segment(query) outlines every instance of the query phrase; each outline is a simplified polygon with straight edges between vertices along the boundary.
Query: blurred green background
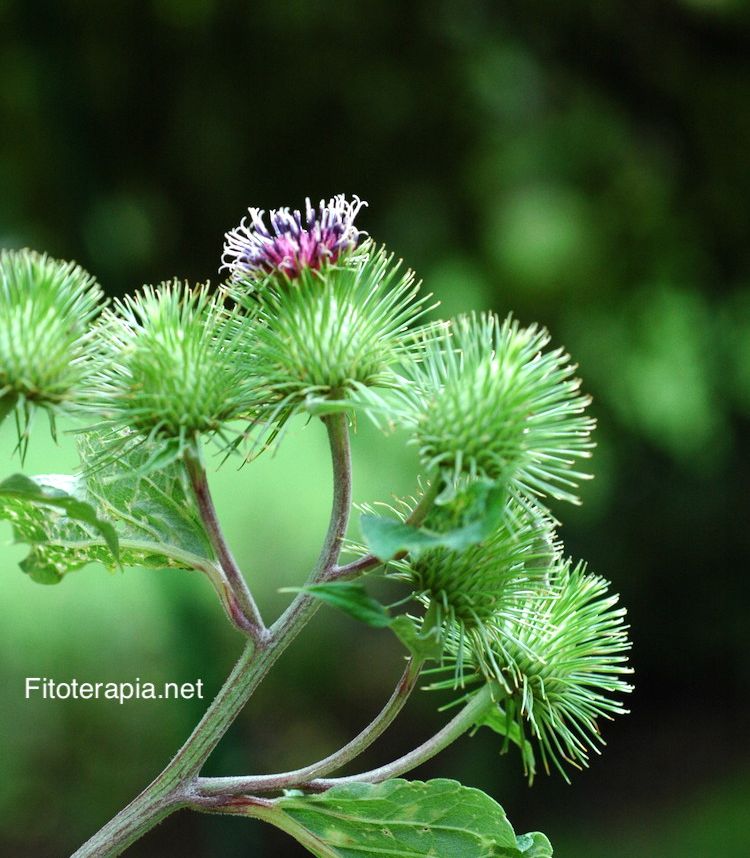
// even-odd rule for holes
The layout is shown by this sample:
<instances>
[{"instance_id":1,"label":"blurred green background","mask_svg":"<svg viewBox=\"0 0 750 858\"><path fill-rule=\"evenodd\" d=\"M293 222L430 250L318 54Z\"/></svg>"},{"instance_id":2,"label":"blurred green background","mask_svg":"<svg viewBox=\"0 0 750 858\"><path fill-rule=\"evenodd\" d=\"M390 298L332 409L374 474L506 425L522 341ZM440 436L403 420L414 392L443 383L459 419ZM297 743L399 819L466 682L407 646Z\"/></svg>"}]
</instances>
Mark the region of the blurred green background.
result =
<instances>
[{"instance_id":1,"label":"blurred green background","mask_svg":"<svg viewBox=\"0 0 750 858\"><path fill-rule=\"evenodd\" d=\"M568 550L614 582L630 611L637 685L630 716L604 728L609 748L569 785L543 775L529 791L516 756L500 757L498 739L488 732L464 739L418 773L456 777L487 790L504 805L517 830L545 830L561 858L740 858L749 854L750 754L747 739L748 485L750 481L750 6L741 0L510 2L219 2L215 0L86 1L0 0L0 246L31 246L84 264L112 295L169 277L216 278L223 236L251 204L270 207L346 192L369 200L361 225L412 265L444 303L444 314L484 307L545 323L577 360L599 422L594 481L584 486L582 509L560 508ZM15 565L24 554L3 524L0 567L0 855L65 856L144 786L184 740L206 703L25 701L24 677L203 682L214 694L242 647L198 574L132 570L113 575L91 566L50 589L29 582ZM351 737L380 707L400 672L400 651L388 640L326 610L283 659L209 763L213 773L274 770L309 762ZM277 588L302 581L323 537L330 493L326 443L319 426L299 423L278 452L241 471L225 467L213 480L229 536L269 616L285 603ZM302 855L287 839L253 822L179 814L131 849L133 856ZM417 462L401 436L382 438L362 425L355 441L356 500L367 501L413 490ZM428 695L419 695L365 762L383 762L431 734L443 721ZM56 448L40 430L33 438L27 472L69 471L75 460L69 435ZM0 437L7 473L19 469L10 432Z\"/></svg>"}]
</instances>

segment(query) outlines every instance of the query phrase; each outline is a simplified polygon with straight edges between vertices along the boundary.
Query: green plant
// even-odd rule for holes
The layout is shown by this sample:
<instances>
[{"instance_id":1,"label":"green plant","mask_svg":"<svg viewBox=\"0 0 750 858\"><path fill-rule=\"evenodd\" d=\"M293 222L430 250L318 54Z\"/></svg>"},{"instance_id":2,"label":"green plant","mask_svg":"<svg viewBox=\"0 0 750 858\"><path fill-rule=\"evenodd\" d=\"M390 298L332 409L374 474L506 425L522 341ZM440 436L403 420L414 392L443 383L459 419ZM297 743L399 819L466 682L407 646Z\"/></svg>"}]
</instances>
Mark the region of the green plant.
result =
<instances>
[{"instance_id":1,"label":"green plant","mask_svg":"<svg viewBox=\"0 0 750 858\"><path fill-rule=\"evenodd\" d=\"M215 588L229 619L247 641L238 663L191 736L156 780L77 851L78 857L117 855L177 808L258 818L285 830L315 855L551 856L551 845L542 833L517 836L494 799L451 780L407 781L401 777L469 731L485 725L516 746L531 779L539 756L545 768L584 765L601 740L596 720L624 711L618 697L627 691L626 626L605 581L565 558L545 497L576 502L577 461L590 455L592 423L566 353L547 349L547 332L487 315L431 324L413 277L353 225L361 204L339 197L303 212L273 211L269 230L260 211L228 235L224 258L230 277L218 290L175 282L147 288L96 315L101 292L81 270L24 250L1 255L0 317L9 320L0 337L0 392L5 416L15 412L23 450L32 406L67 408L85 421L79 436L80 472L77 476L10 477L0 484L0 515L12 522L17 539L31 546L21 568L40 583L54 583L87 563L185 568L203 572ZM281 653L324 602L399 638L407 652L405 672L381 712L360 734L327 758L290 772L259 776L201 777L202 766ZM282 440L285 422L300 411L322 423L330 441L334 496L329 528L317 562L281 617L268 627L223 536L209 489L202 445L210 439L228 455L251 459ZM351 505L350 425L357 414L383 428L407 427L425 468L416 495L379 514L368 508L361 517L362 544L345 543ZM428 688L454 691L459 709L438 733L417 748L378 769L344 777L328 777L370 747L394 720L423 673L432 678ZM396 606L384 607L365 588L377 576L404 590ZM54 334L42 342L24 343L27 332L47 327Z\"/></svg>"}]
</instances>

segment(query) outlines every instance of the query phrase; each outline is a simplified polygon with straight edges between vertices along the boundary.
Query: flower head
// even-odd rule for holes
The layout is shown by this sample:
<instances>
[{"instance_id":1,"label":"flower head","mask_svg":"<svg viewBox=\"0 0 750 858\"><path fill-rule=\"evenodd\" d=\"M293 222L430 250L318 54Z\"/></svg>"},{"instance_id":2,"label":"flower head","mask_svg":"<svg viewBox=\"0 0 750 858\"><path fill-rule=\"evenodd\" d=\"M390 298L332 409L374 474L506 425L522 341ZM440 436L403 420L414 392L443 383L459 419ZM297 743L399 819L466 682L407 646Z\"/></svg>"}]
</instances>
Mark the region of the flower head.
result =
<instances>
[{"instance_id":1,"label":"flower head","mask_svg":"<svg viewBox=\"0 0 750 858\"><path fill-rule=\"evenodd\" d=\"M263 409L256 422L274 434L295 412L323 414L355 399L369 405L379 397L376 390L393 387L398 381L393 367L400 362L414 341L413 327L427 309L425 303L429 296L419 296L419 286L412 271L402 268L400 261L369 241L349 264L330 264L323 273L308 268L301 271L299 277L282 288L273 282L259 293L247 293L243 284L229 285L229 294L254 317L253 369Z\"/></svg>"},{"instance_id":2,"label":"flower head","mask_svg":"<svg viewBox=\"0 0 750 858\"><path fill-rule=\"evenodd\" d=\"M498 640L504 643L494 651L494 667L483 653L471 649L461 654L465 664L474 666L477 678L500 683L505 697L499 700L506 737L530 735L537 740L545 770L552 764L567 778L562 762L578 767L587 766L590 751L597 753L603 743L597 721L627 712L616 697L632 690L625 678L633 671L628 667L626 653L630 648L624 609L617 607L618 597L608 593L608 583L600 577L587 573L584 564L573 566L569 560L559 560L551 576L549 592L527 598L498 623ZM451 646L454 653L465 643L456 639Z\"/></svg>"},{"instance_id":3,"label":"flower head","mask_svg":"<svg viewBox=\"0 0 750 858\"><path fill-rule=\"evenodd\" d=\"M540 511L511 498L499 527L483 541L458 550L446 547L437 547L421 552L405 565L416 592L423 594L427 601L434 601L447 622L457 624L462 631L493 624L507 610L515 610L515 605L525 597L546 586L547 572L556 554L556 540L552 522ZM438 533L456 527L458 521L451 516L452 502L445 506L436 506L426 518L424 527Z\"/></svg>"},{"instance_id":4,"label":"flower head","mask_svg":"<svg viewBox=\"0 0 750 858\"><path fill-rule=\"evenodd\" d=\"M336 262L341 255L356 248L363 234L353 225L357 214L366 203L355 197L349 202L342 193L327 201L321 200L316 209L307 197L304 213L287 207L271 210L269 215L270 227L265 224L265 210L249 207L249 217L243 218L240 225L226 234L222 269L228 269L232 280L253 279L267 274L280 273L291 279L296 278L306 268L317 270L327 263Z\"/></svg>"},{"instance_id":5,"label":"flower head","mask_svg":"<svg viewBox=\"0 0 750 858\"><path fill-rule=\"evenodd\" d=\"M454 547L448 542L413 553L409 559L392 561L391 565L399 579L407 581L428 612L420 622L422 635L429 631L446 645L454 668L454 683L463 684L464 673L463 652L471 652L474 665L478 662L490 673L499 677L502 673L494 654L505 649L507 634L504 628L519 618L527 600L543 600L550 595L550 572L558 562L560 546L554 530L554 523L540 508L511 497L506 504L499 525L482 541ZM465 491L446 503L433 506L424 522L425 530L434 534L457 535L465 519L464 506L471 493ZM392 508L403 521L412 506L403 500L398 508Z\"/></svg>"},{"instance_id":6,"label":"flower head","mask_svg":"<svg viewBox=\"0 0 750 858\"><path fill-rule=\"evenodd\" d=\"M103 293L94 278L74 263L55 260L44 254L25 249L0 252L0 413L13 409L27 425L22 434L26 439L28 424L35 408L44 408L51 416L75 404L80 398L82 383L89 369L87 354L91 337L91 322L98 311Z\"/></svg>"},{"instance_id":7,"label":"flower head","mask_svg":"<svg viewBox=\"0 0 750 858\"><path fill-rule=\"evenodd\" d=\"M252 391L247 372L251 328L225 309L221 300L210 293L208 284L192 288L175 280L156 287L147 286L134 296L116 302L113 310L106 313L100 328L101 368L93 382L95 404L110 428L113 444L136 443L146 437L167 453L177 456L200 435L221 435L224 424L247 414L251 407Z\"/></svg>"},{"instance_id":8,"label":"flower head","mask_svg":"<svg viewBox=\"0 0 750 858\"><path fill-rule=\"evenodd\" d=\"M405 390L407 424L411 423L423 463L430 470L439 469L449 482L462 474L507 483L528 492L578 502L573 492L577 480L587 476L574 470L576 460L590 456L592 419L583 414L590 398L581 394L569 356L561 349L544 351L550 339L546 331L533 325L525 329L511 318L501 323L494 314L461 317L426 344L425 357L408 368L410 384Z\"/></svg>"}]
</instances>

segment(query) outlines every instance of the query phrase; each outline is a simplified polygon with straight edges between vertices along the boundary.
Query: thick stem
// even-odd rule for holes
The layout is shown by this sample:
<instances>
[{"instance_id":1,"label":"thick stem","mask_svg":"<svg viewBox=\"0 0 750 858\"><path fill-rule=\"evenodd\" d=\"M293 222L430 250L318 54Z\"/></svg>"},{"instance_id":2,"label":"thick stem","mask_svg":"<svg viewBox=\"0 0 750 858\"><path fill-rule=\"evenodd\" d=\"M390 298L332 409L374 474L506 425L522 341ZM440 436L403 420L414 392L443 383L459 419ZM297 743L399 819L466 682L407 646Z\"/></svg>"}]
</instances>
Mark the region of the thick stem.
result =
<instances>
[{"instance_id":1,"label":"thick stem","mask_svg":"<svg viewBox=\"0 0 750 858\"><path fill-rule=\"evenodd\" d=\"M231 593L227 601L227 608L234 624L245 631L257 643L267 638L268 632L254 599L227 543L220 525L209 487L205 468L195 455L185 454L185 466L190 479L200 515L229 586Z\"/></svg>"},{"instance_id":2,"label":"thick stem","mask_svg":"<svg viewBox=\"0 0 750 858\"><path fill-rule=\"evenodd\" d=\"M350 563L342 566L335 566L328 575L327 580L345 580L353 578L382 564L383 561L371 554L367 554ZM434 474L417 505L405 521L406 524L417 527L423 523L439 492L440 486L439 475ZM395 559L399 559L405 556L406 551L397 555Z\"/></svg>"},{"instance_id":3,"label":"thick stem","mask_svg":"<svg viewBox=\"0 0 750 858\"><path fill-rule=\"evenodd\" d=\"M346 745L324 759L300 769L273 775L244 777L200 778L196 786L200 795L233 795L272 792L297 786L341 768L362 753L375 742L397 717L415 687L424 662L410 658L399 682L386 705L371 723Z\"/></svg>"},{"instance_id":4,"label":"thick stem","mask_svg":"<svg viewBox=\"0 0 750 858\"><path fill-rule=\"evenodd\" d=\"M72 858L107 858L118 855L169 814L188 803L194 781L203 765L226 731L242 710L252 694L272 666L319 608L319 601L301 592L271 628L265 640L257 644L250 640L235 667L202 719L181 749L158 777L134 800L77 851ZM351 502L351 471L348 427L344 414L325 417L332 453L334 487L331 517L323 548L309 580L313 582L321 580L336 561L346 529Z\"/></svg>"}]
</instances>

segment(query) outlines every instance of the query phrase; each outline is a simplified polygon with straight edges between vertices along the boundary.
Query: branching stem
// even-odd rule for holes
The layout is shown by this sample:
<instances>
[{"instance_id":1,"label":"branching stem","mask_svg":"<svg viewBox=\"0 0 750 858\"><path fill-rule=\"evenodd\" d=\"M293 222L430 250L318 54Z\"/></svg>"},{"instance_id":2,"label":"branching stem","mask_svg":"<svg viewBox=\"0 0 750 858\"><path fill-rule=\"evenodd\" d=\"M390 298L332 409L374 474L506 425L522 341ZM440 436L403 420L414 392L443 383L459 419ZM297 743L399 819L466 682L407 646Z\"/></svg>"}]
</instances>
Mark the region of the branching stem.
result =
<instances>
[{"instance_id":1,"label":"branching stem","mask_svg":"<svg viewBox=\"0 0 750 858\"><path fill-rule=\"evenodd\" d=\"M185 454L185 465L196 500L197 506L205 528L224 574L228 588L225 604L233 623L251 637L255 643L260 643L268 637L268 632L252 594L224 536L209 488L205 467L198 457L191 454Z\"/></svg>"},{"instance_id":2,"label":"branching stem","mask_svg":"<svg viewBox=\"0 0 750 858\"><path fill-rule=\"evenodd\" d=\"M195 787L201 795L233 795L272 792L293 787L320 777L339 769L362 753L376 741L399 714L414 688L424 663L410 658L399 682L386 705L371 723L346 745L326 758L300 769L273 775L242 777L199 778Z\"/></svg>"},{"instance_id":3,"label":"branching stem","mask_svg":"<svg viewBox=\"0 0 750 858\"><path fill-rule=\"evenodd\" d=\"M429 760L454 742L475 725L482 714L493 706L493 690L491 684L485 684L467 703L439 732L414 750L384 766L362 773L344 777L325 779L318 779L297 786L308 791L321 792L339 785L360 782L377 783L403 775Z\"/></svg>"},{"instance_id":4,"label":"branching stem","mask_svg":"<svg viewBox=\"0 0 750 858\"><path fill-rule=\"evenodd\" d=\"M273 625L264 639L257 642L250 640L233 670L202 719L181 749L157 778L133 801L74 853L73 858L111 858L118 855L171 813L189 804L200 769L274 663L318 610L320 601L303 593L298 595L283 614ZM347 417L337 413L324 418L328 432L332 455L333 475L333 500L330 523L319 558L309 577L309 582L321 581L335 564L346 531L351 503L351 464Z\"/></svg>"},{"instance_id":5,"label":"branching stem","mask_svg":"<svg viewBox=\"0 0 750 858\"><path fill-rule=\"evenodd\" d=\"M481 688L457 714L434 736L409 753L381 767L351 776L327 779L318 779L289 785L310 792L324 792L334 787L354 783L377 783L406 774L429 760L447 747L476 725L482 714L494 705L492 686L488 684ZM237 814L259 817L275 825L274 802L254 796L229 794L219 795L198 794L192 797L189 803L190 808L203 812Z\"/></svg>"},{"instance_id":6,"label":"branching stem","mask_svg":"<svg viewBox=\"0 0 750 858\"><path fill-rule=\"evenodd\" d=\"M353 578L382 564L383 561L371 554L367 554L350 563L342 566L335 566L328 575L327 580L345 580ZM429 482L425 491L418 503L406 520L406 524L416 527L421 525L439 493L440 487L439 475L435 474ZM400 559L404 554L398 554L396 559Z\"/></svg>"}]
</instances>

